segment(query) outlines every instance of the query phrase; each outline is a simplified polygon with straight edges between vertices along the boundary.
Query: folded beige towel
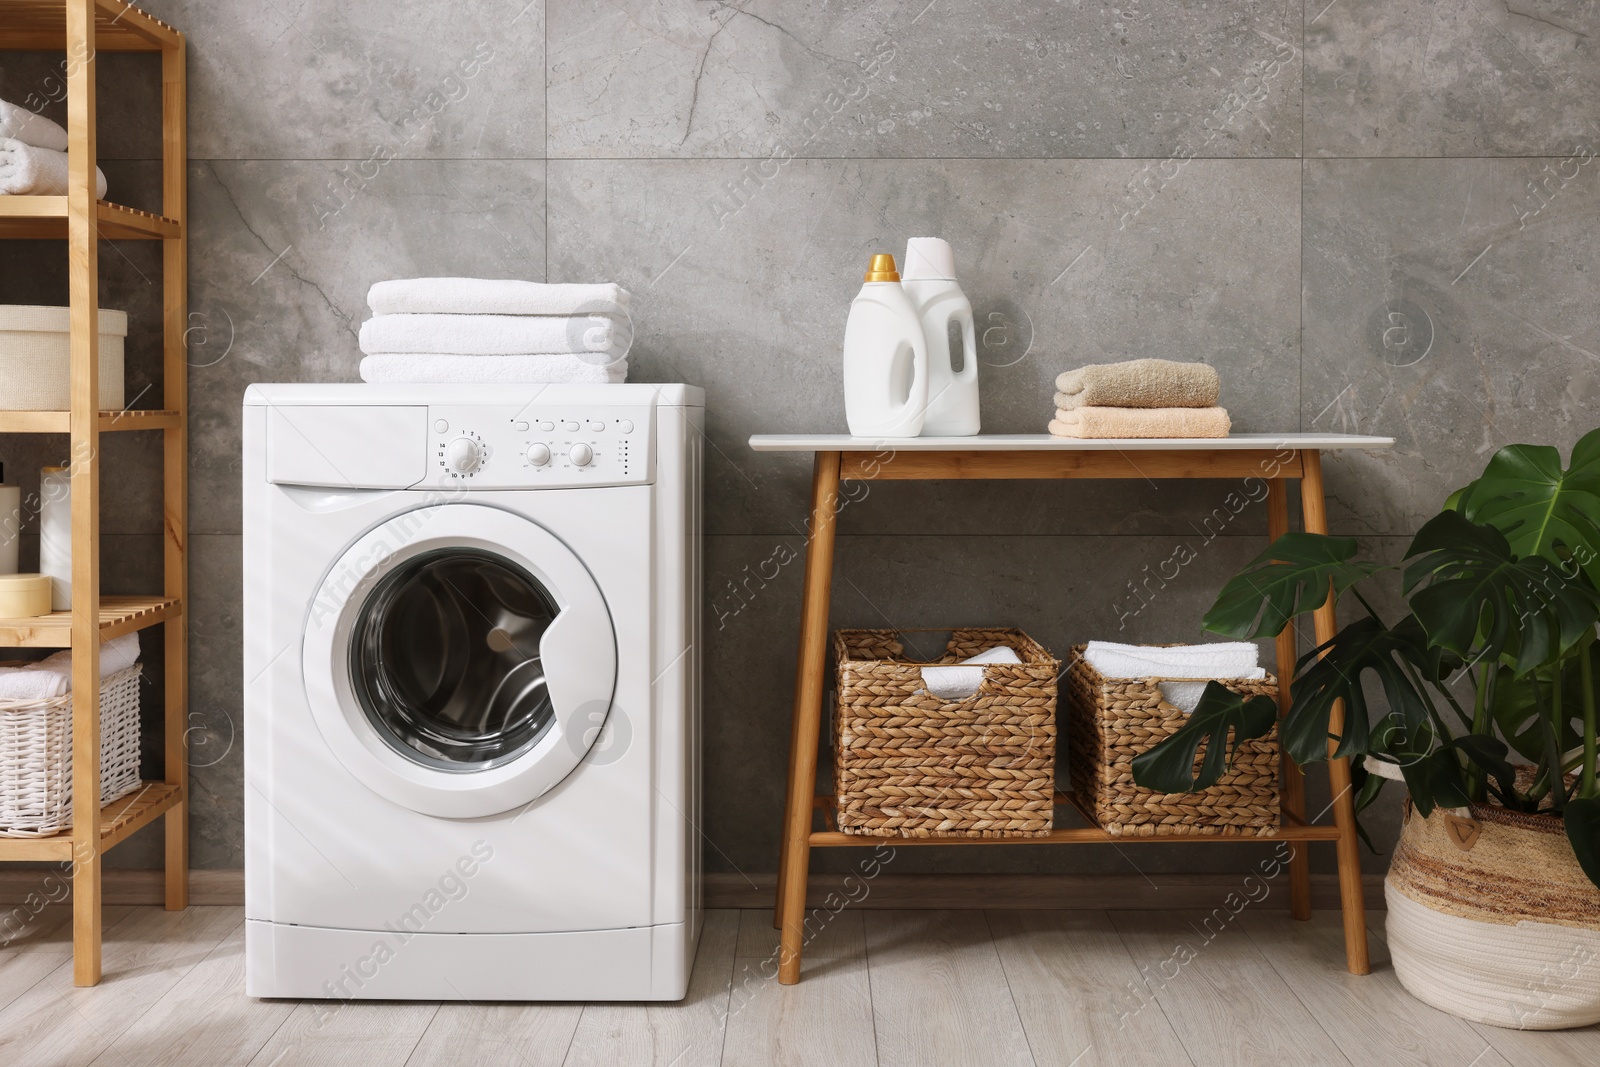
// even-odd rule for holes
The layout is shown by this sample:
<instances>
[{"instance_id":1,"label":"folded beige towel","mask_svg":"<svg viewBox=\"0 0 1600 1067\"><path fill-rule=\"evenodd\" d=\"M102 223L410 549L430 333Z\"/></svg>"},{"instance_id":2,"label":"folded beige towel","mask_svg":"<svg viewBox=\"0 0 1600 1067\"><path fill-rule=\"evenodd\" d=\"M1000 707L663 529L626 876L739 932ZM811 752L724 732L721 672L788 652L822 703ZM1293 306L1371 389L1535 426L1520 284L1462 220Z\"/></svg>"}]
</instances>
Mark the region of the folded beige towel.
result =
<instances>
[{"instance_id":1,"label":"folded beige towel","mask_svg":"<svg viewBox=\"0 0 1600 1067\"><path fill-rule=\"evenodd\" d=\"M1231 430L1230 418L1225 408L1214 406L1201 408L1185 407L1140 408L1089 406L1068 410L1058 410L1048 429L1051 434L1064 437L1092 439L1178 438L1225 438Z\"/></svg>"},{"instance_id":2,"label":"folded beige towel","mask_svg":"<svg viewBox=\"0 0 1600 1067\"><path fill-rule=\"evenodd\" d=\"M1203 363L1187 363L1156 359L1139 359L1120 363L1087 366L1063 373L1056 380L1058 409L1069 410L1087 406L1133 408L1212 407L1218 402L1220 385L1217 370Z\"/></svg>"}]
</instances>

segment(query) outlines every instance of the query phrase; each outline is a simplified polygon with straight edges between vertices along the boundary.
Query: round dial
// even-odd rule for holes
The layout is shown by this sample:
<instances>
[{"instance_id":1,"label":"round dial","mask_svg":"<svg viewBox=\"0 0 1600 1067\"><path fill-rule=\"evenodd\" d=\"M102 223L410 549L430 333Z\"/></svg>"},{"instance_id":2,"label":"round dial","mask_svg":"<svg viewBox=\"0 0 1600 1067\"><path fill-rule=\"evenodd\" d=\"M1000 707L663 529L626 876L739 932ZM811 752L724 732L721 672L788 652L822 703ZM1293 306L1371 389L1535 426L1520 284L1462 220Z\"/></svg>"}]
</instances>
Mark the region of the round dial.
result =
<instances>
[{"instance_id":1,"label":"round dial","mask_svg":"<svg viewBox=\"0 0 1600 1067\"><path fill-rule=\"evenodd\" d=\"M568 454L569 458L574 465L581 467L586 466L593 460L593 448L588 444L580 442L572 445Z\"/></svg>"},{"instance_id":2,"label":"round dial","mask_svg":"<svg viewBox=\"0 0 1600 1067\"><path fill-rule=\"evenodd\" d=\"M551 461L552 455L551 450L547 444L541 443L534 443L529 446L526 454L528 462L534 466L545 466Z\"/></svg>"},{"instance_id":3,"label":"round dial","mask_svg":"<svg viewBox=\"0 0 1600 1067\"><path fill-rule=\"evenodd\" d=\"M458 437L447 444L445 452L445 465L457 473L472 473L479 468L482 458L482 450L480 444L469 437Z\"/></svg>"}]
</instances>

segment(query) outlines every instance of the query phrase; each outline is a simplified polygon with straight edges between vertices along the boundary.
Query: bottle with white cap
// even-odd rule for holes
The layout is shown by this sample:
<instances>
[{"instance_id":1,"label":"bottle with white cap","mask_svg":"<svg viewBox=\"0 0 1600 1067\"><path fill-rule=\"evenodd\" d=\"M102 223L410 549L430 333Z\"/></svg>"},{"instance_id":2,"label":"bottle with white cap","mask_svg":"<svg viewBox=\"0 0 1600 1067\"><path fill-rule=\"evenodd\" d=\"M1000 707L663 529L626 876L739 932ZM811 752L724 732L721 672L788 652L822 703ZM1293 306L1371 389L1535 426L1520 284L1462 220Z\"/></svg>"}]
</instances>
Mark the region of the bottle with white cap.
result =
<instances>
[{"instance_id":1,"label":"bottle with white cap","mask_svg":"<svg viewBox=\"0 0 1600 1067\"><path fill-rule=\"evenodd\" d=\"M970 436L980 433L977 355L973 309L956 281L953 252L948 242L937 238L912 238L908 241L902 285L921 321L928 348L928 404L921 432L923 436ZM950 340L953 331L959 337L961 366L955 370Z\"/></svg>"},{"instance_id":2,"label":"bottle with white cap","mask_svg":"<svg viewBox=\"0 0 1600 1067\"><path fill-rule=\"evenodd\" d=\"M852 435L879 438L911 438L921 433L928 396L928 349L919 318L903 290L892 254L875 254L858 295L852 303L846 327L843 351L843 378L847 424Z\"/></svg>"}]
</instances>

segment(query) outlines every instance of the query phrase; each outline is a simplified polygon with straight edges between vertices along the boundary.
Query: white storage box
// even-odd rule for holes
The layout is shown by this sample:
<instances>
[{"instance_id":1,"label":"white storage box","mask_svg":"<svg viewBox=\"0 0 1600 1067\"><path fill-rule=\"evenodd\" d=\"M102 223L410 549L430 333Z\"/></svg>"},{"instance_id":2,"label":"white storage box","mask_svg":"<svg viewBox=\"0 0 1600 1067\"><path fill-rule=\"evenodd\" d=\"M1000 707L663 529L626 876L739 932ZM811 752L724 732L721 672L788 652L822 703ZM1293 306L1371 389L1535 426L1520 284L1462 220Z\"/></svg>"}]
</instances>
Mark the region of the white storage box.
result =
<instances>
[{"instance_id":1,"label":"white storage box","mask_svg":"<svg viewBox=\"0 0 1600 1067\"><path fill-rule=\"evenodd\" d=\"M0 410L35 410L64 411L70 408L69 367L69 309L65 307L24 305L0 305ZM98 405L100 410L121 410L124 406L124 346L128 323L126 312L100 309Z\"/></svg>"}]
</instances>

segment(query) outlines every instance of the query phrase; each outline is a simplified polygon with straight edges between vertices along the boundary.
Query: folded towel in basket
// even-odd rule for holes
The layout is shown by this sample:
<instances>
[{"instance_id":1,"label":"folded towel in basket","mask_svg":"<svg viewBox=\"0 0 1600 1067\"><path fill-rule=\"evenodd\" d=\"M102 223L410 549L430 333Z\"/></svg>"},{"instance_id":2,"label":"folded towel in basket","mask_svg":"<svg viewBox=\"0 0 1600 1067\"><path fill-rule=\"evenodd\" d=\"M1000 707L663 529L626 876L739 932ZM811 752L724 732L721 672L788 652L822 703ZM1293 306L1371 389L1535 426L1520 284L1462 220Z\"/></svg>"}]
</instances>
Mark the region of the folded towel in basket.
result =
<instances>
[{"instance_id":1,"label":"folded towel in basket","mask_svg":"<svg viewBox=\"0 0 1600 1067\"><path fill-rule=\"evenodd\" d=\"M1084 660L1104 677L1116 679L1179 679L1158 681L1164 699L1187 715L1197 706L1209 679L1263 679L1266 673L1259 665L1259 648L1251 642L1218 642L1195 645L1151 646L1092 641L1085 646Z\"/></svg>"},{"instance_id":2,"label":"folded towel in basket","mask_svg":"<svg viewBox=\"0 0 1600 1067\"><path fill-rule=\"evenodd\" d=\"M359 347L366 355L395 354L512 355L570 353L605 354L617 359L626 355L632 342L631 323L625 316L589 315L567 317L551 316L426 314L377 315L363 323L359 332Z\"/></svg>"},{"instance_id":3,"label":"folded towel in basket","mask_svg":"<svg viewBox=\"0 0 1600 1067\"><path fill-rule=\"evenodd\" d=\"M929 693L946 701L965 699L975 694L984 680L985 672L983 664L998 663L1022 663L1015 650L1007 646L998 646L961 661L956 665L924 666L921 670L923 684Z\"/></svg>"},{"instance_id":4,"label":"folded towel in basket","mask_svg":"<svg viewBox=\"0 0 1600 1067\"><path fill-rule=\"evenodd\" d=\"M68 155L64 152L30 145L17 138L0 139L0 194L17 195L66 195L68 191ZM104 198L107 188L104 174L96 167L96 199Z\"/></svg>"},{"instance_id":5,"label":"folded towel in basket","mask_svg":"<svg viewBox=\"0 0 1600 1067\"><path fill-rule=\"evenodd\" d=\"M625 315L631 298L627 290L613 283L591 284L554 284L517 280L444 277L388 280L376 283L369 289L368 304L375 315L406 314L485 314L563 316L603 314Z\"/></svg>"},{"instance_id":6,"label":"folded towel in basket","mask_svg":"<svg viewBox=\"0 0 1600 1067\"><path fill-rule=\"evenodd\" d=\"M68 132L59 124L25 108L0 100L0 138L14 138L26 144L55 151L66 151L68 147Z\"/></svg>"},{"instance_id":7,"label":"folded towel in basket","mask_svg":"<svg viewBox=\"0 0 1600 1067\"><path fill-rule=\"evenodd\" d=\"M71 651L63 650L41 660L19 667L0 667L0 700L43 700L63 695L71 690ZM100 677L104 679L137 663L140 652L139 634L133 633L102 643L100 650Z\"/></svg>"},{"instance_id":8,"label":"folded towel in basket","mask_svg":"<svg viewBox=\"0 0 1600 1067\"><path fill-rule=\"evenodd\" d=\"M1166 438L1178 439L1225 438L1230 434L1231 419L1223 407L1124 408L1091 406L1058 411L1047 427L1054 436L1085 439L1143 439Z\"/></svg>"},{"instance_id":9,"label":"folded towel in basket","mask_svg":"<svg viewBox=\"0 0 1600 1067\"><path fill-rule=\"evenodd\" d=\"M1056 383L1057 391L1071 402L1063 404L1057 399L1057 407L1065 409L1087 406L1155 408L1184 407L1211 407L1217 403L1220 389L1219 377L1215 369L1206 364L1155 359L1139 359L1117 363L1087 366L1059 374Z\"/></svg>"},{"instance_id":10,"label":"folded towel in basket","mask_svg":"<svg viewBox=\"0 0 1600 1067\"><path fill-rule=\"evenodd\" d=\"M360 377L368 383L470 383L483 384L620 383L626 380L628 362L625 358L608 362L600 355L554 354L490 356L482 355L407 354L403 355L368 355L360 363Z\"/></svg>"}]
</instances>

